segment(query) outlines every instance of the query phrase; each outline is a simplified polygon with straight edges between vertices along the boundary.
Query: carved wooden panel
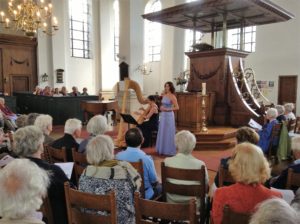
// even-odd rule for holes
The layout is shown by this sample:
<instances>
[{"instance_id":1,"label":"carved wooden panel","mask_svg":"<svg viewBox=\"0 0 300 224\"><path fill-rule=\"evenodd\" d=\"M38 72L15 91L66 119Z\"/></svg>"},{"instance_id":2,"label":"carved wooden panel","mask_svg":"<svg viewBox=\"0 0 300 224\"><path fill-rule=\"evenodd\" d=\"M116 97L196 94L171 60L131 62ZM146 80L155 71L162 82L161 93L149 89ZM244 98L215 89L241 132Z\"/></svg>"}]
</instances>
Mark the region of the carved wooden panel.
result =
<instances>
[{"instance_id":1,"label":"carved wooden panel","mask_svg":"<svg viewBox=\"0 0 300 224\"><path fill-rule=\"evenodd\" d=\"M12 95L13 91L32 91L34 87L37 83L37 62L36 51L37 43L35 39L31 39L29 38L2 34L0 37L0 74L1 78L0 84L0 88L2 91Z\"/></svg>"}]
</instances>

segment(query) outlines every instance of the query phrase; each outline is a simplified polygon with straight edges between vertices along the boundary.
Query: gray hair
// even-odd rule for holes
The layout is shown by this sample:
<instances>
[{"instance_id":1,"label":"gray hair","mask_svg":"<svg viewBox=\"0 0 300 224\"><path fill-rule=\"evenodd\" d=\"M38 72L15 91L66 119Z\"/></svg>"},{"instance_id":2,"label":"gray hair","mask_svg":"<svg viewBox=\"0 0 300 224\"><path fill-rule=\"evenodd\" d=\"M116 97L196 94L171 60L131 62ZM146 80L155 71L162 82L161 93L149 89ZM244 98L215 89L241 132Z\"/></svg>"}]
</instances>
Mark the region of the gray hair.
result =
<instances>
[{"instance_id":1,"label":"gray hair","mask_svg":"<svg viewBox=\"0 0 300 224\"><path fill-rule=\"evenodd\" d=\"M291 141L291 147L292 151L299 151L300 153L300 136L295 136L297 137L293 137Z\"/></svg>"},{"instance_id":2,"label":"gray hair","mask_svg":"<svg viewBox=\"0 0 300 224\"><path fill-rule=\"evenodd\" d=\"M34 126L30 125L32 126L27 126L19 129L14 133L13 140L14 147L13 148L14 153L22 157L30 156L35 153L39 150L42 149L43 141L44 143L44 136L42 132L38 127Z\"/></svg>"},{"instance_id":3,"label":"gray hair","mask_svg":"<svg viewBox=\"0 0 300 224\"><path fill-rule=\"evenodd\" d=\"M28 115L24 114L22 115L21 115L17 118L15 122L18 127L18 128L25 127L27 124Z\"/></svg>"},{"instance_id":4,"label":"gray hair","mask_svg":"<svg viewBox=\"0 0 300 224\"><path fill-rule=\"evenodd\" d=\"M90 140L86 148L87 148L86 153L88 163L92 165L99 165L102 161L114 159L114 154L113 152L114 150L114 145L113 141L110 136L104 135L98 135Z\"/></svg>"},{"instance_id":5,"label":"gray hair","mask_svg":"<svg viewBox=\"0 0 300 224\"><path fill-rule=\"evenodd\" d=\"M285 109L283 105L276 105L275 107L276 111L277 109L278 115L281 115L285 113Z\"/></svg>"},{"instance_id":6,"label":"gray hair","mask_svg":"<svg viewBox=\"0 0 300 224\"><path fill-rule=\"evenodd\" d=\"M294 104L292 103L286 103L284 106L286 111L288 112L292 112L294 109Z\"/></svg>"},{"instance_id":7,"label":"gray hair","mask_svg":"<svg viewBox=\"0 0 300 224\"><path fill-rule=\"evenodd\" d=\"M73 135L76 130L81 130L82 126L82 125L81 121L75 118L71 118L73 119L68 119L65 124L64 129L64 133L66 133L72 135Z\"/></svg>"},{"instance_id":8,"label":"gray hair","mask_svg":"<svg viewBox=\"0 0 300 224\"><path fill-rule=\"evenodd\" d=\"M108 129L107 120L105 116L101 115L97 115L93 117L89 120L89 121L87 125L87 131L91 134L95 135L104 134L107 130Z\"/></svg>"},{"instance_id":9,"label":"gray hair","mask_svg":"<svg viewBox=\"0 0 300 224\"><path fill-rule=\"evenodd\" d=\"M49 179L48 175L46 171L40 168L34 163L26 159L15 159L8 164L1 170L0 175L0 217L8 219L19 219L23 218L27 216L33 212L39 209L43 202L42 197L46 195L49 183Z\"/></svg>"},{"instance_id":10,"label":"gray hair","mask_svg":"<svg viewBox=\"0 0 300 224\"><path fill-rule=\"evenodd\" d=\"M297 224L299 223L299 219L300 217L296 210L292 208L289 204L282 199L278 198L274 198L263 201L261 204L258 205L258 209L254 214L251 219L250 224L274 223L279 224Z\"/></svg>"},{"instance_id":11,"label":"gray hair","mask_svg":"<svg viewBox=\"0 0 300 224\"><path fill-rule=\"evenodd\" d=\"M274 118L275 119L278 115L278 113L276 109L274 108L269 108L266 113L268 118Z\"/></svg>"},{"instance_id":12,"label":"gray hair","mask_svg":"<svg viewBox=\"0 0 300 224\"><path fill-rule=\"evenodd\" d=\"M40 114L36 113L29 113L27 119L27 125L34 125L34 123L36 119Z\"/></svg>"},{"instance_id":13,"label":"gray hair","mask_svg":"<svg viewBox=\"0 0 300 224\"><path fill-rule=\"evenodd\" d=\"M44 115L39 115L36 119L34 123L34 125L41 129L41 130L43 133L48 135L49 133L49 129L48 131L49 126L53 126L52 125L53 118L49 115L46 115L42 114Z\"/></svg>"},{"instance_id":14,"label":"gray hair","mask_svg":"<svg viewBox=\"0 0 300 224\"><path fill-rule=\"evenodd\" d=\"M188 154L190 154L193 150L194 149L196 144L196 140L195 135L191 133L192 132L185 130L183 130L179 132L175 135L175 144L179 153Z\"/></svg>"}]
</instances>

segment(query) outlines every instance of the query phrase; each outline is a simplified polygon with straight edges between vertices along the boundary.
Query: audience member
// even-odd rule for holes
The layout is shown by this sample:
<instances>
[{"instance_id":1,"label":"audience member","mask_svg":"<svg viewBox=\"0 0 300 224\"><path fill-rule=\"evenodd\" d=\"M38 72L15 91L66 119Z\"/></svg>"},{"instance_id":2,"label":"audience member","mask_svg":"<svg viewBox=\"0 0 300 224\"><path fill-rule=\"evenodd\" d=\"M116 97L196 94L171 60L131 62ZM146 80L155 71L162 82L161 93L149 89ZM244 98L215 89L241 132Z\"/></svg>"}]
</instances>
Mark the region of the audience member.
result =
<instances>
[{"instance_id":1,"label":"audience member","mask_svg":"<svg viewBox=\"0 0 300 224\"><path fill-rule=\"evenodd\" d=\"M0 224L43 224L44 222L37 218L38 215L36 211L39 209L43 202L43 197L46 196L49 179L47 172L40 168L32 162L26 159L15 159L5 166L0 173L0 217L3 217L0 220ZM42 218L41 213L39 218Z\"/></svg>"},{"instance_id":2,"label":"audience member","mask_svg":"<svg viewBox=\"0 0 300 224\"><path fill-rule=\"evenodd\" d=\"M54 90L53 97L59 97L63 96L63 94L59 92L59 88L55 88Z\"/></svg>"},{"instance_id":3,"label":"audience member","mask_svg":"<svg viewBox=\"0 0 300 224\"><path fill-rule=\"evenodd\" d=\"M201 160L197 159L191 154L196 144L196 139L194 135L188 131L184 130L179 132L175 135L175 144L177 149L177 153L174 157L166 158L164 162L167 167L170 167L182 169L191 169L200 170L202 166L205 166L206 178L206 183L201 183L193 181L189 181L170 179L168 181L174 184L183 184L187 185L200 184L208 186L208 175L205 163ZM176 203L188 203L191 198L190 196L186 196L174 194L167 193L167 202Z\"/></svg>"},{"instance_id":4,"label":"audience member","mask_svg":"<svg viewBox=\"0 0 300 224\"><path fill-rule=\"evenodd\" d=\"M11 141L8 135L9 134L4 134L4 132L2 128L0 128L0 154L3 154L4 153L8 154L13 157L17 157L16 156L11 150Z\"/></svg>"},{"instance_id":5,"label":"audience member","mask_svg":"<svg viewBox=\"0 0 300 224\"><path fill-rule=\"evenodd\" d=\"M266 118L268 121L262 128L262 130L259 130L258 133L260 137L258 144L258 146L260 146L264 153L267 154L268 152L269 145L272 144L273 146L278 145L278 143L279 139L277 139L273 142L271 144L271 137L273 126L276 124L278 124L278 122L276 119L278 115L277 110L274 108L269 108L266 113Z\"/></svg>"},{"instance_id":6,"label":"audience member","mask_svg":"<svg viewBox=\"0 0 300 224\"><path fill-rule=\"evenodd\" d=\"M84 87L82 91L82 94L80 95L84 96L88 96L89 95L87 91L89 90L85 87Z\"/></svg>"},{"instance_id":7,"label":"audience member","mask_svg":"<svg viewBox=\"0 0 300 224\"><path fill-rule=\"evenodd\" d=\"M291 205L294 209L300 213L300 188L296 191L294 199L292 200Z\"/></svg>"},{"instance_id":8,"label":"audience member","mask_svg":"<svg viewBox=\"0 0 300 224\"><path fill-rule=\"evenodd\" d=\"M257 145L257 144L259 140L259 136L252 128L248 127L242 127L238 129L236 135L237 144L240 144L246 142L253 143L251 144ZM231 155L230 157L224 158L221 159L220 164L223 168L227 170L229 165L229 162L231 158ZM216 187L219 187L219 172L217 172L217 173L214 180ZM224 182L223 184L226 186L228 186L232 183L228 183Z\"/></svg>"},{"instance_id":9,"label":"audience member","mask_svg":"<svg viewBox=\"0 0 300 224\"><path fill-rule=\"evenodd\" d=\"M77 87L75 86L72 87L72 92L68 95L73 96L80 96L81 95L80 92L79 92Z\"/></svg>"},{"instance_id":10,"label":"audience member","mask_svg":"<svg viewBox=\"0 0 300 224\"><path fill-rule=\"evenodd\" d=\"M27 119L27 125L34 125L35 121L38 116L40 116L40 114L38 113L29 113Z\"/></svg>"},{"instance_id":11,"label":"audience member","mask_svg":"<svg viewBox=\"0 0 300 224\"><path fill-rule=\"evenodd\" d=\"M39 86L36 86L34 91L33 94L36 95L40 95L42 90L41 89Z\"/></svg>"},{"instance_id":12,"label":"audience member","mask_svg":"<svg viewBox=\"0 0 300 224\"><path fill-rule=\"evenodd\" d=\"M90 140L87 146L87 160L89 164L79 179L79 190L85 192L102 195L112 190L116 192L117 216L117 223L121 224L135 223L133 197L134 191L138 190L141 184L141 178L135 169L127 162L114 160L114 145L112 140L109 136L103 135L99 135Z\"/></svg>"},{"instance_id":13,"label":"audience member","mask_svg":"<svg viewBox=\"0 0 300 224\"><path fill-rule=\"evenodd\" d=\"M236 183L230 186L218 188L215 193L213 201L212 216L214 224L220 224L223 216L223 209L225 205L229 205L232 210L241 213L253 213L256 205L265 200L274 197L282 197L281 193L269 189L263 186L263 184L270 176L270 170L269 165L261 149L258 147L250 143L241 143L236 146L231 160L229 166L229 170Z\"/></svg>"},{"instance_id":14,"label":"audience member","mask_svg":"<svg viewBox=\"0 0 300 224\"><path fill-rule=\"evenodd\" d=\"M64 182L69 181L64 172L58 166L50 164L40 158L43 151L43 147L44 137L42 131L38 127L32 126L27 126L17 130L14 135L14 151L17 155L21 157L25 157L29 159L36 164L41 168L51 173L50 178L50 185L48 189L48 197L50 201L55 224L67 224L67 216L65 200L64 191Z\"/></svg>"},{"instance_id":15,"label":"audience member","mask_svg":"<svg viewBox=\"0 0 300 224\"><path fill-rule=\"evenodd\" d=\"M104 134L108 129L107 120L103 115L97 115L93 117L92 117L89 121L86 128L87 128L87 132L91 135L88 138L84 140L80 143L78 151L82 153L85 153L88 142L94 137L100 134Z\"/></svg>"},{"instance_id":16,"label":"audience member","mask_svg":"<svg viewBox=\"0 0 300 224\"><path fill-rule=\"evenodd\" d=\"M64 129L64 136L56 140L51 144L53 148L60 149L64 147L66 147L65 148L67 152L67 159L70 163L71 162L73 161L72 154L72 148L78 150L79 146L79 145L76 140L76 138L79 138L81 134L81 131L82 125L80 120L74 118L72 119L68 119L65 124Z\"/></svg>"},{"instance_id":17,"label":"audience member","mask_svg":"<svg viewBox=\"0 0 300 224\"><path fill-rule=\"evenodd\" d=\"M55 139L54 140L51 136L50 138L50 134L52 131L52 123L53 119L50 115L46 115L42 114L37 117L34 123L34 125L38 127L43 132L44 136L44 144L48 144L52 143Z\"/></svg>"},{"instance_id":18,"label":"audience member","mask_svg":"<svg viewBox=\"0 0 300 224\"><path fill-rule=\"evenodd\" d=\"M281 189L285 189L287 181L288 171L289 168L293 169L294 172L300 173L300 136L296 136L298 137L293 137L292 140L291 148L295 159L293 163L289 165L286 169L282 171L282 173L278 176L271 179L270 184L272 187Z\"/></svg>"},{"instance_id":19,"label":"audience member","mask_svg":"<svg viewBox=\"0 0 300 224\"><path fill-rule=\"evenodd\" d=\"M137 128L132 128L127 131L125 135L125 140L127 145L127 149L125 151L121 152L116 155L116 159L131 162L137 162L141 159L143 162L144 175L144 179L145 195L146 199L150 199L154 198L161 193L161 186L158 182L158 178L157 177L155 168L154 163L151 157L147 155L140 148L143 142L143 137L141 131Z\"/></svg>"},{"instance_id":20,"label":"audience member","mask_svg":"<svg viewBox=\"0 0 300 224\"><path fill-rule=\"evenodd\" d=\"M286 121L286 118L284 114L285 114L285 109L283 105L276 105L275 108L276 109L278 114L277 118L276 118L278 122L283 123L281 122Z\"/></svg>"},{"instance_id":21,"label":"audience member","mask_svg":"<svg viewBox=\"0 0 300 224\"><path fill-rule=\"evenodd\" d=\"M17 118L17 115L13 112L12 111L5 103L5 99L1 97L0 98L0 109L2 113L5 125L11 130L15 130L17 128L17 124L16 126L15 122Z\"/></svg>"},{"instance_id":22,"label":"audience member","mask_svg":"<svg viewBox=\"0 0 300 224\"><path fill-rule=\"evenodd\" d=\"M22 115L20 115L16 120L16 122L15 122L18 128L25 127L27 125L28 115L24 114Z\"/></svg>"},{"instance_id":23,"label":"audience member","mask_svg":"<svg viewBox=\"0 0 300 224\"><path fill-rule=\"evenodd\" d=\"M52 96L51 89L51 87L50 86L46 86L43 91L42 94L42 95L47 96Z\"/></svg>"},{"instance_id":24,"label":"audience member","mask_svg":"<svg viewBox=\"0 0 300 224\"><path fill-rule=\"evenodd\" d=\"M293 112L294 108L294 104L292 103L286 103L284 106L285 110L285 114L286 120L295 120L296 118L295 114Z\"/></svg>"},{"instance_id":25,"label":"audience member","mask_svg":"<svg viewBox=\"0 0 300 224\"><path fill-rule=\"evenodd\" d=\"M0 153L0 169L4 168L7 164L14 160L13 156L12 158L8 153Z\"/></svg>"},{"instance_id":26,"label":"audience member","mask_svg":"<svg viewBox=\"0 0 300 224\"><path fill-rule=\"evenodd\" d=\"M61 89L60 93L64 96L67 96L68 94L68 92L65 86L64 85Z\"/></svg>"},{"instance_id":27,"label":"audience member","mask_svg":"<svg viewBox=\"0 0 300 224\"><path fill-rule=\"evenodd\" d=\"M251 219L250 224L282 224L299 224L300 218L300 216L298 212L285 201L282 199L277 198L273 198L262 202L262 203L258 205L257 211L254 214Z\"/></svg>"}]
</instances>

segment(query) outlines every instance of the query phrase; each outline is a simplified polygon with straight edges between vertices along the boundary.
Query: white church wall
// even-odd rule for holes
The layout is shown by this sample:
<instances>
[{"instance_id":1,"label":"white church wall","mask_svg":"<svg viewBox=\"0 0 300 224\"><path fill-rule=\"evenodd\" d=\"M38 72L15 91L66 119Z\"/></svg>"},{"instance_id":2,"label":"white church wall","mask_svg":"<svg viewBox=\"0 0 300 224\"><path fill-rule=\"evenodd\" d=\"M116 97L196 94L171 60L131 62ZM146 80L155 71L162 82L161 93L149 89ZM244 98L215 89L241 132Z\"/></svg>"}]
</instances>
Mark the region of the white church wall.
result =
<instances>
[{"instance_id":1,"label":"white church wall","mask_svg":"<svg viewBox=\"0 0 300 224\"><path fill-rule=\"evenodd\" d=\"M245 61L246 67L252 67L256 73L257 80L268 81L274 81L274 88L270 88L267 96L272 102L277 103L278 93L278 76L293 75L298 75L298 88L300 85L300 62L299 64L300 56L300 30L298 29L300 22L300 0L274 0L272 1L295 15L295 18L287 22L265 25L257 27L256 46L256 52L250 54ZM297 100L297 114L300 114L300 98L298 95Z\"/></svg>"}]
</instances>

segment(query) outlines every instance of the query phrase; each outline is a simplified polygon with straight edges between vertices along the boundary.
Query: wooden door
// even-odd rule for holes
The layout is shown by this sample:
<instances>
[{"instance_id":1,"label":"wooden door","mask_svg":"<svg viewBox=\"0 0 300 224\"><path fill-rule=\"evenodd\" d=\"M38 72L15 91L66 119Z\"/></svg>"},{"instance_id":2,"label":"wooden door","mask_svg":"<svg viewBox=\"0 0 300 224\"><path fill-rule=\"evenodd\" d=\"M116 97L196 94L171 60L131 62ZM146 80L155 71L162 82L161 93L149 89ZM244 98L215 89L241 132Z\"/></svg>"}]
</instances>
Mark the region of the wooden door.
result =
<instances>
[{"instance_id":1,"label":"wooden door","mask_svg":"<svg viewBox=\"0 0 300 224\"><path fill-rule=\"evenodd\" d=\"M12 94L14 92L22 92L26 91L26 92L30 91L30 76L28 75L11 75L11 79L10 87L12 88L11 90Z\"/></svg>"},{"instance_id":2,"label":"wooden door","mask_svg":"<svg viewBox=\"0 0 300 224\"><path fill-rule=\"evenodd\" d=\"M282 105L290 102L295 104L295 108L296 108L297 94L297 80L298 76L294 75L296 76L279 76L278 98L278 104Z\"/></svg>"}]
</instances>

